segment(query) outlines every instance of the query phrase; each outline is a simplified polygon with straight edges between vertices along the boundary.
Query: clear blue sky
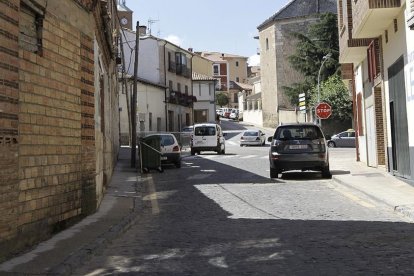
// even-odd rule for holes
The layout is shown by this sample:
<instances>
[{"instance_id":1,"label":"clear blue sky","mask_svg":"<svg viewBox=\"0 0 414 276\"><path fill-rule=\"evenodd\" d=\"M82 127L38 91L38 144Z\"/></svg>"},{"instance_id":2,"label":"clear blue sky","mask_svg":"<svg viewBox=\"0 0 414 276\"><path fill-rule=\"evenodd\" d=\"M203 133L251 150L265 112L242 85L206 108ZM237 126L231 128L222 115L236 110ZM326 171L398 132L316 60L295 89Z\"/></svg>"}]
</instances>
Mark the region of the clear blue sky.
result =
<instances>
[{"instance_id":1,"label":"clear blue sky","mask_svg":"<svg viewBox=\"0 0 414 276\"><path fill-rule=\"evenodd\" d=\"M139 19L141 25L148 25L148 19L159 20L151 24L151 33L158 37L166 39L186 49L191 47L196 51L214 51L221 52L249 57L255 55L259 44L253 37L258 35L257 26L270 17L291 0L257 0L253 1L233 0L177 0L173 1L169 0L126 0L126 6L134 11L134 18L133 27Z\"/></svg>"}]
</instances>

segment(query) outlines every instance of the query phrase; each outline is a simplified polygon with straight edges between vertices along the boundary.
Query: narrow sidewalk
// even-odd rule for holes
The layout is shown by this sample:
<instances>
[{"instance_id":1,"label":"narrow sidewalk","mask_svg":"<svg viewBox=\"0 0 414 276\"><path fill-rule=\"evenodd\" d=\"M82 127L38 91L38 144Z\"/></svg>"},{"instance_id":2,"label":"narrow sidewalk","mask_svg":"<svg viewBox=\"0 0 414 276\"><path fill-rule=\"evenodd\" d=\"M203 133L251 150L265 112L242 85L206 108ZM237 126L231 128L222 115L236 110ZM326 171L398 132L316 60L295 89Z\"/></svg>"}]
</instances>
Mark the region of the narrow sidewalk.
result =
<instances>
[{"instance_id":1,"label":"narrow sidewalk","mask_svg":"<svg viewBox=\"0 0 414 276\"><path fill-rule=\"evenodd\" d=\"M140 210L141 198L140 192L136 189L139 178L136 169L130 168L130 148L120 148L119 158L110 183L99 208L95 214L86 217L79 222L71 227L60 232L49 239L39 244L31 250L7 261L0 264L0 274L21 275L45 275L49 274L58 275L68 275L77 267L87 260L93 254L101 250L112 240L129 227L137 217Z\"/></svg>"}]
</instances>

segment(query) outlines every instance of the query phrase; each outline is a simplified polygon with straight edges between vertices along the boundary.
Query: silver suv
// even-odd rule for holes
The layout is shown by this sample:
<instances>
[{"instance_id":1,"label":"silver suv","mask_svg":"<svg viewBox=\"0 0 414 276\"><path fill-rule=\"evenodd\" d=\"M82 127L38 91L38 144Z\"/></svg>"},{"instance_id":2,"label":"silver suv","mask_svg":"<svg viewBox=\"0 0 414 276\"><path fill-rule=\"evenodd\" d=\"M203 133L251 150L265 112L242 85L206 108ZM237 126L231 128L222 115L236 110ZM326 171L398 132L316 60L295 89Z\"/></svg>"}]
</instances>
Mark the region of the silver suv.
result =
<instances>
[{"instance_id":1,"label":"silver suv","mask_svg":"<svg viewBox=\"0 0 414 276\"><path fill-rule=\"evenodd\" d=\"M285 124L277 127L273 136L268 138L268 141L272 143L269 151L270 173L270 178L278 178L278 174L290 170L299 170L303 171L310 170L314 170L321 171L323 178L331 178L329 166L329 160L328 149L325 137L322 131L318 125L310 123L296 123L294 124Z\"/></svg>"}]
</instances>

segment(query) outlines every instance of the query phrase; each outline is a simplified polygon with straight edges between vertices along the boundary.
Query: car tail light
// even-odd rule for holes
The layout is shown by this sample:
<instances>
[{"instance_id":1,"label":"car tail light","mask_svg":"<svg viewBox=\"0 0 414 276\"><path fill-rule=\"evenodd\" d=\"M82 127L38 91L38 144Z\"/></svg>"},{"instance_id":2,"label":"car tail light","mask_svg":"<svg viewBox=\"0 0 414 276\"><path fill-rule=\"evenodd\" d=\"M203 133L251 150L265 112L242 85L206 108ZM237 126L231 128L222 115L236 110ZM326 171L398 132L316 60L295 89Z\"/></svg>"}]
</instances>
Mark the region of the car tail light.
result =
<instances>
[{"instance_id":1,"label":"car tail light","mask_svg":"<svg viewBox=\"0 0 414 276\"><path fill-rule=\"evenodd\" d=\"M174 146L173 149L174 153L175 152L181 151L180 150L179 146Z\"/></svg>"}]
</instances>

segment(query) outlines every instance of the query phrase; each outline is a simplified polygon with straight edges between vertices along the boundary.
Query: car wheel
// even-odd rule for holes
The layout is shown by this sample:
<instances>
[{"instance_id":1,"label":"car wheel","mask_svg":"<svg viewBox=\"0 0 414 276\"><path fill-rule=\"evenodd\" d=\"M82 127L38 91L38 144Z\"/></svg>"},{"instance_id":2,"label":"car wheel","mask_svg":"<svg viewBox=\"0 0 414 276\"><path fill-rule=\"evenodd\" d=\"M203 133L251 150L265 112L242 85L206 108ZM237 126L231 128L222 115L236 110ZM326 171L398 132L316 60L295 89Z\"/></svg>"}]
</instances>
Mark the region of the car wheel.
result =
<instances>
[{"instance_id":1,"label":"car wheel","mask_svg":"<svg viewBox=\"0 0 414 276\"><path fill-rule=\"evenodd\" d=\"M324 178L328 178L328 179L332 177L332 175L330 171L329 165L324 167L323 167L322 171L321 174L322 172L322 177Z\"/></svg>"},{"instance_id":2,"label":"car wheel","mask_svg":"<svg viewBox=\"0 0 414 276\"><path fill-rule=\"evenodd\" d=\"M194 156L195 154L195 150L193 149L191 149L191 155Z\"/></svg>"},{"instance_id":3,"label":"car wheel","mask_svg":"<svg viewBox=\"0 0 414 276\"><path fill-rule=\"evenodd\" d=\"M278 173L279 173L277 169L273 168L270 168L270 178L278 178Z\"/></svg>"},{"instance_id":4,"label":"car wheel","mask_svg":"<svg viewBox=\"0 0 414 276\"><path fill-rule=\"evenodd\" d=\"M224 155L225 155L225 148L224 148L221 153Z\"/></svg>"},{"instance_id":5,"label":"car wheel","mask_svg":"<svg viewBox=\"0 0 414 276\"><path fill-rule=\"evenodd\" d=\"M181 168L181 161L179 161L175 163L176 168Z\"/></svg>"},{"instance_id":6,"label":"car wheel","mask_svg":"<svg viewBox=\"0 0 414 276\"><path fill-rule=\"evenodd\" d=\"M333 141L329 141L328 143L328 147L332 148L336 147L335 143Z\"/></svg>"}]
</instances>

